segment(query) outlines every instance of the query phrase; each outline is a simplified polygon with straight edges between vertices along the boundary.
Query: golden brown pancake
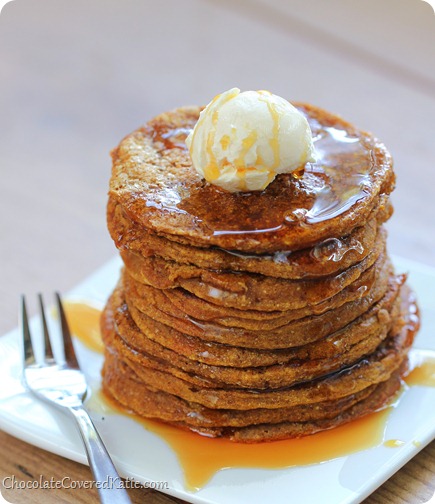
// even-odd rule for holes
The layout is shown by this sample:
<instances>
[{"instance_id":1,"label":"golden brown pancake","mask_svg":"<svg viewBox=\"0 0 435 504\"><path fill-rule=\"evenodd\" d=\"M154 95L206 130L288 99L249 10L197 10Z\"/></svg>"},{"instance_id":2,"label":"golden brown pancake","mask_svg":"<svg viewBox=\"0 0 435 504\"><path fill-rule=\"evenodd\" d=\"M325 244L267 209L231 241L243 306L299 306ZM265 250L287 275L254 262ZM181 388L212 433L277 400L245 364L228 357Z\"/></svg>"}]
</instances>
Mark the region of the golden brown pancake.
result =
<instances>
[{"instance_id":1,"label":"golden brown pancake","mask_svg":"<svg viewBox=\"0 0 435 504\"><path fill-rule=\"evenodd\" d=\"M369 221L346 236L327 239L310 248L296 251L279 251L272 254L249 254L236 251L220 249L215 247L209 248L191 246L168 240L137 225L127 217L122 208L113 197L109 197L107 216L109 231L124 260L132 262L140 260L140 256L163 259L185 265L193 264L203 269L233 271L243 271L281 278L296 279L331 275L342 271L365 258L372 248L378 236L379 226L392 215L392 207L387 195L380 196L381 202L374 211L374 215Z\"/></svg>"},{"instance_id":2,"label":"golden brown pancake","mask_svg":"<svg viewBox=\"0 0 435 504\"><path fill-rule=\"evenodd\" d=\"M198 118L201 107L183 107L158 116L128 136L112 152L113 165L107 212L108 228L125 264L118 284L107 303L101 319L105 354L102 388L120 404L142 416L157 419L209 436L220 436L242 442L258 442L306 435L343 424L384 406L400 386L400 378L407 366L407 354L419 324L415 299L405 283L407 276L395 274L386 249L386 232L383 225L393 213L389 196L395 181L391 158L383 143L327 111L305 104L296 104L311 126L317 159L292 173L279 175L265 190L232 194L202 180L193 167L184 141Z\"/></svg>"},{"instance_id":3,"label":"golden brown pancake","mask_svg":"<svg viewBox=\"0 0 435 504\"><path fill-rule=\"evenodd\" d=\"M262 329L263 325L251 319L248 330L242 327L229 326L231 321L226 318L221 319L226 325L198 320L188 315L183 318L177 316L179 309L172 310L173 305L169 304L165 307L165 311L161 311L157 306L151 306L152 318L186 334L194 336L209 342L215 342L234 345L242 347L261 349L278 349L303 345L315 341L344 326L362 313L382 296L386 291L388 277L384 276L382 285L376 284L376 289L372 289L368 296L359 296L356 300L346 303L338 308L329 310L317 315L312 315L297 319L291 318L289 322L270 329ZM137 298L132 300L127 294L130 305L145 314L147 310L142 308ZM392 278L391 283L397 283Z\"/></svg>"},{"instance_id":4,"label":"golden brown pancake","mask_svg":"<svg viewBox=\"0 0 435 504\"><path fill-rule=\"evenodd\" d=\"M249 367L268 366L276 364L284 364L296 359L302 360L330 358L343 353L353 344L361 340L368 342L370 333L374 334L388 324L388 318L396 302L400 285L396 282L392 282L391 287L385 296L362 315L336 331L332 330L327 336L302 346L268 350L233 346L227 342L223 343L205 342L200 339L187 335L176 330L172 327L155 321L138 310L132 304L126 305L122 286L116 288L108 304L115 313L115 318L117 322L117 330L126 344L137 350L157 356L162 352L160 345L176 353L171 358L171 362L176 362L177 356L215 366L229 366L239 368ZM154 351L150 345L149 339L158 344ZM397 306L391 317L397 316Z\"/></svg>"},{"instance_id":5,"label":"golden brown pancake","mask_svg":"<svg viewBox=\"0 0 435 504\"><path fill-rule=\"evenodd\" d=\"M328 418L310 422L282 422L278 424L262 424L239 428L218 429L202 428L195 431L204 435L227 437L233 441L249 443L263 441L274 441L289 438L295 438L313 434L320 431L340 426L357 418L364 416L381 408L387 404L401 386L400 371L394 372L390 378L384 382L379 383L373 392L365 399L358 402L349 408L344 410L333 418ZM187 423L184 426L193 430ZM182 426L181 422L178 425Z\"/></svg>"},{"instance_id":6,"label":"golden brown pancake","mask_svg":"<svg viewBox=\"0 0 435 504\"><path fill-rule=\"evenodd\" d=\"M207 408L199 404L185 401L176 396L160 391L156 392L147 388L137 375L112 352L107 352L104 372L106 389L121 403L131 408L143 417L160 418L167 421L178 422L189 420L190 425L197 427L224 427L231 426L235 427L246 426L264 423L277 423L285 421L300 422L325 418L332 418L360 400L365 398L374 391L376 385L371 386L355 394L351 394L337 401L327 401L287 408L238 410L215 409Z\"/></svg>"},{"instance_id":7,"label":"golden brown pancake","mask_svg":"<svg viewBox=\"0 0 435 504\"><path fill-rule=\"evenodd\" d=\"M327 239L343 237L364 224L381 201L380 197L393 191L395 179L391 157L383 144L371 135L356 128L339 117L319 108L304 104L294 104L306 116L312 131L318 162L305 165L304 173L298 177L287 174L279 175L265 190L248 193L229 193L203 181L193 167L184 141L199 117L201 107L185 107L159 115L125 138L112 153L113 164L109 195L122 207L128 218L142 228L177 242L202 247L218 246L225 249L258 254L288 250L292 251L314 246Z\"/></svg>"},{"instance_id":8,"label":"golden brown pancake","mask_svg":"<svg viewBox=\"0 0 435 504\"><path fill-rule=\"evenodd\" d=\"M157 255L145 255L126 249L121 249L120 254L126 267L134 278L139 281L163 289L173 288L180 285L181 280L204 279L204 275L218 275L222 273L228 275L231 271L231 276L235 277L252 272L220 268L216 270L217 266L208 269L193 262L192 257L190 263L179 262L179 258L174 260L161 257ZM340 269L340 260L334 261L331 257L341 258L341 266L347 253L343 251L341 256L337 243L337 239L325 242L321 246L304 251L311 256L315 255L317 264L321 263L320 257L324 259L325 264L336 265L337 270L327 274L327 268L322 268L322 275L318 274L314 276L303 273L300 278L287 278L281 275L274 276L264 275L250 275L254 277L260 277L269 278L271 282L275 278L281 280L298 280L317 279L337 275L347 268ZM363 246L361 242L355 240L353 249L360 256L358 261L353 262L348 268L357 264L367 257L379 244L385 242L386 234L384 228L376 228L373 232L373 243L368 247ZM284 263L294 265L294 256L291 263L288 255ZM300 257L303 251L298 251ZM284 262L276 261L279 265ZM347 246L346 250L351 251Z\"/></svg>"},{"instance_id":9,"label":"golden brown pancake","mask_svg":"<svg viewBox=\"0 0 435 504\"><path fill-rule=\"evenodd\" d=\"M254 399L255 406L239 409L231 408L222 408L212 399L212 406L206 406L181 398L164 390L168 386L162 378L159 383L161 388L151 386L127 364L119 360L112 347L108 347L103 373L105 390L125 406L146 417L162 419L208 435L228 437L233 440L244 442L252 442L301 436L336 426L373 411L385 404L400 385L399 376L403 373L406 360L406 352L411 343L418 325L414 317L406 317L405 324L400 332L377 350L376 355L372 355L355 365L323 379L307 383L285 390L278 391L290 397L292 391L301 396L310 395L310 401L288 405L282 407L269 401L265 407L255 407L262 403ZM113 327L112 313L107 308L103 328L105 336ZM413 300L406 301L407 291L402 298L402 307ZM361 376L365 386L361 387ZM253 397L262 393L257 391ZM262 395L271 395L267 391Z\"/></svg>"},{"instance_id":10,"label":"golden brown pancake","mask_svg":"<svg viewBox=\"0 0 435 504\"><path fill-rule=\"evenodd\" d=\"M160 289L171 289L180 287L200 298L218 305L245 310L275 311L294 310L306 307L310 307L331 298L355 281L378 260L385 261L385 238L383 232L369 255L359 263L336 275L315 279L295 281L239 272L235 273L231 272L204 270L193 265L183 268L186 274L182 276L177 264L162 260L155 260L146 271L127 266L132 281L142 282Z\"/></svg>"},{"instance_id":11,"label":"golden brown pancake","mask_svg":"<svg viewBox=\"0 0 435 504\"><path fill-rule=\"evenodd\" d=\"M406 368L406 362L387 380L336 401L328 401L279 409L229 410L209 409L195 403L185 401L175 396L159 391L154 391L146 387L128 366L117 360L113 354L107 353L103 371L105 392L125 407L143 417L163 420L185 429L189 429L208 436L217 437L226 437L233 441L249 443L267 441L306 436L322 430L333 428L377 410L386 404L401 386L400 376Z\"/></svg>"},{"instance_id":12,"label":"golden brown pancake","mask_svg":"<svg viewBox=\"0 0 435 504\"><path fill-rule=\"evenodd\" d=\"M158 343L149 337L149 333L142 333L131 317L126 304L123 303L115 309L115 318L116 330L112 334L112 340L107 339L106 344L115 348L116 352L126 357L141 366L166 371L200 386L204 380L211 380L216 385L234 387L264 389L269 388L286 387L302 381L307 381L343 368L356 362L364 356L373 352L385 338L395 322L396 328L399 314L398 305L391 299L384 301L342 330L327 337L319 342L287 351L287 360L279 364L268 365L260 362L255 366L236 367L228 365L225 349L231 355L232 347L222 349L221 358L216 364L208 364L196 359L190 359L183 353L177 353ZM132 345L133 340L136 344Z\"/></svg>"},{"instance_id":13,"label":"golden brown pancake","mask_svg":"<svg viewBox=\"0 0 435 504\"><path fill-rule=\"evenodd\" d=\"M338 295L312 310L294 310L283 312L263 312L222 308L195 297L185 291L178 289L164 291L140 284L130 282L130 277L124 273L123 278L128 303L155 320L170 326L184 333L209 341L213 341L253 348L282 348L301 345L314 341L345 325L365 311L370 306L384 295L387 289L389 280L392 276L390 264L386 263L379 268L375 267L362 276L351 288L346 288Z\"/></svg>"},{"instance_id":14,"label":"golden brown pancake","mask_svg":"<svg viewBox=\"0 0 435 504\"><path fill-rule=\"evenodd\" d=\"M378 346L376 350L352 365L333 373L328 373L324 377L288 387L261 389L244 389L237 387L226 387L215 380L203 378L183 371L164 359L159 362L150 360L148 364L155 364L155 368L148 367L139 362L127 352L122 354L122 359L148 387L176 395L188 401L196 402L210 408L239 409L266 408L277 408L341 398L349 394L358 392L369 386L386 380L399 366L405 357L414 337L415 329L413 319L408 316L411 300L407 298L409 292L407 288L403 288L401 313L405 321L403 329L395 333L393 328L392 334ZM105 343L111 351L121 356L113 345L115 329L109 312L103 322L103 336Z\"/></svg>"}]
</instances>

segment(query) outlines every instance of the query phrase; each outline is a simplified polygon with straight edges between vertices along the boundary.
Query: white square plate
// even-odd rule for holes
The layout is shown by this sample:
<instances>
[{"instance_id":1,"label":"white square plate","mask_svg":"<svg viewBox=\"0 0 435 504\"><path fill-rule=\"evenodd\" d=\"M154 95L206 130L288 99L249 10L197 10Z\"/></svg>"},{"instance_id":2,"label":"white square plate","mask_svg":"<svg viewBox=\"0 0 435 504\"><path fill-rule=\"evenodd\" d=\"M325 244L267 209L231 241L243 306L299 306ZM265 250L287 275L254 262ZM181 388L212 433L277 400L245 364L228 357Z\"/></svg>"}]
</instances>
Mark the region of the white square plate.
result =
<instances>
[{"instance_id":1,"label":"white square plate","mask_svg":"<svg viewBox=\"0 0 435 504\"><path fill-rule=\"evenodd\" d=\"M144 428L142 424L125 415L115 414L103 416L95 410L92 416L121 474L140 482L167 481L170 487L164 491L192 503L229 504L273 502L277 504L293 502L332 504L358 503L378 487L435 437L435 388L414 386L410 388L391 414L385 439L399 439L404 441L403 445L394 449L386 447L382 443L375 447L319 464L275 470L237 468L221 470L201 489L195 493L185 490L183 472L174 452L164 440ZM87 463L80 438L70 420L60 412L36 400L23 389L20 380L19 333L17 329L0 338L0 428L14 436L39 447L79 462ZM394 261L398 272L409 272L409 283L417 294L423 321L422 328L414 344L415 348L435 351L435 308L433 303L435 288L435 269L395 257ZM102 306L118 278L121 262L116 257L79 285L65 298L86 301ZM99 389L102 356L89 350L78 341L76 347L81 365L93 390ZM39 331L39 321L35 317L31 322L32 331ZM91 401L98 401L98 396L94 396Z\"/></svg>"}]
</instances>

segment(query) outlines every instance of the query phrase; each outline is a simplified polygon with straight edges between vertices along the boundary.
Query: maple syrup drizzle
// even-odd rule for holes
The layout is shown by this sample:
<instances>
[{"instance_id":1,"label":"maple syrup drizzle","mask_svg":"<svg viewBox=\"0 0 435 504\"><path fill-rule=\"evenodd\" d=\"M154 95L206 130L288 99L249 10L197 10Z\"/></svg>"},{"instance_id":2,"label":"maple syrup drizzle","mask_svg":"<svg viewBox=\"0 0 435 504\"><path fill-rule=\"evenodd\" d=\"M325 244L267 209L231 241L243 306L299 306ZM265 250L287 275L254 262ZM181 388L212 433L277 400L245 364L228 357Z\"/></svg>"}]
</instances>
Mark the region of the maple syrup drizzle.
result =
<instances>
[{"instance_id":1,"label":"maple syrup drizzle","mask_svg":"<svg viewBox=\"0 0 435 504\"><path fill-rule=\"evenodd\" d=\"M392 405L336 428L301 438L270 442L249 444L233 442L222 438L210 438L157 421L145 419L127 410L105 394L100 391L92 396L88 406L92 411L106 414L122 414L130 416L142 424L145 429L158 435L170 445L176 454L185 476L185 485L188 490L195 491L202 487L220 470L231 468L281 469L296 466L315 464L381 445L391 448L401 447L404 442L398 439L385 440L385 433L390 412L399 404L401 396ZM74 335L87 346L101 352L103 347L99 333L99 319L100 311L88 303L65 302L65 309L71 329ZM410 371L403 381L408 386L435 386L435 351L413 350L410 353ZM413 443L417 448L420 442L414 439Z\"/></svg>"},{"instance_id":2,"label":"maple syrup drizzle","mask_svg":"<svg viewBox=\"0 0 435 504\"><path fill-rule=\"evenodd\" d=\"M147 195L147 205L172 212L189 214L198 222L203 222L214 236L257 234L278 234L285 231L286 227L303 227L333 219L345 213L353 206L370 195L372 180L377 169L372 146L365 137L355 136L339 124L335 126L322 125L314 119L307 116L313 131L313 140L316 153L316 161L302 166L294 174L282 176L285 181L281 185L272 183L267 190L230 194L210 184L194 186L177 194L178 188L163 193L158 191ZM167 129L159 123L154 126L151 135L154 140L161 143L165 149L181 149L187 151L187 147L184 142L192 127ZM217 162L211 149L214 139L212 130L205 145L211 161L206 169L208 181L218 178ZM274 134L269 143L276 159L280 158L277 143L277 113L269 103L268 105L274 125ZM246 147L249 148L253 139L246 138ZM240 164L244 155L243 151L235 165Z\"/></svg>"}]
</instances>

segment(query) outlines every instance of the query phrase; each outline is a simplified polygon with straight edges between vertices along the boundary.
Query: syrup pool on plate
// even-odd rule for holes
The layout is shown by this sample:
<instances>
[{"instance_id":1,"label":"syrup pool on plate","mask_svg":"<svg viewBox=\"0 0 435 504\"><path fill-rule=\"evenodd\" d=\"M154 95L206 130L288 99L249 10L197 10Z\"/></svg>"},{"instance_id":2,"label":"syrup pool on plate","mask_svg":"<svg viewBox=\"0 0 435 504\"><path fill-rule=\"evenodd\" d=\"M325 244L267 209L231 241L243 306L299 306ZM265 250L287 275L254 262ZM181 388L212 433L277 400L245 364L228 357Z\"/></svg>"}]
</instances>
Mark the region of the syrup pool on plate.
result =
<instances>
[{"instance_id":1,"label":"syrup pool on plate","mask_svg":"<svg viewBox=\"0 0 435 504\"><path fill-rule=\"evenodd\" d=\"M103 393L94 394L88 407L94 412L102 413L106 416L112 414L125 414L140 422L145 429L159 436L167 442L174 451L184 472L186 489L194 491L204 486L217 471L230 468L247 468L278 469L319 463L384 444L387 448L397 448L405 444L401 439L386 439L385 435L391 410L400 406L400 401L403 394L398 396L395 403L381 410L338 427L309 436L297 439L251 444L237 443L221 438L209 438L156 421L141 418L123 408ZM73 334L84 344L95 351L102 351L103 346L99 337L99 310L86 303L66 301L64 306ZM435 386L435 351L410 350L410 371L405 378L402 390L414 386ZM418 440L414 440L414 445L418 446Z\"/></svg>"},{"instance_id":2,"label":"syrup pool on plate","mask_svg":"<svg viewBox=\"0 0 435 504\"><path fill-rule=\"evenodd\" d=\"M71 331L85 346L94 351L99 352L104 352L104 346L101 337L99 322L101 314L101 310L92 304L80 302L67 301L64 308L67 314L69 327Z\"/></svg>"}]
</instances>

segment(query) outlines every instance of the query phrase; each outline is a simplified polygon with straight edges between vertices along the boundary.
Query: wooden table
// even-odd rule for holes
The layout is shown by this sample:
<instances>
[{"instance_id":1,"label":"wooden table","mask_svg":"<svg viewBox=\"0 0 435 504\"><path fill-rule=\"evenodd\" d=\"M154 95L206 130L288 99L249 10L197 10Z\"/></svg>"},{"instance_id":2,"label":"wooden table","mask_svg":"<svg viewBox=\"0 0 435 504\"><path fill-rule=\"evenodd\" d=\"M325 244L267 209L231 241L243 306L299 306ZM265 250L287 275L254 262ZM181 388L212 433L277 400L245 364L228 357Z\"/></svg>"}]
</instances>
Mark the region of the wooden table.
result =
<instances>
[{"instance_id":1,"label":"wooden table","mask_svg":"<svg viewBox=\"0 0 435 504\"><path fill-rule=\"evenodd\" d=\"M16 325L18 293L50 292L55 288L65 292L116 253L105 226L105 205L110 166L109 151L126 134L160 111L191 103L206 103L217 93L238 85L242 89L267 89L291 99L311 102L336 112L365 129L372 130L387 144L395 159L398 182L393 199L396 211L389 225L389 251L435 267L435 189L434 119L435 115L435 17L429 5L418 0L367 0L363 2L306 0L193 0L160 2L149 0L40 0L36 2L16 0L5 7L0 16L0 193L1 269L0 298L1 308L0 335ZM0 432L0 476L13 475L24 480L40 474L48 479L66 474L77 480L91 479L88 468L40 450ZM435 444L431 444L365 501L371 504L395 502L417 503L429 498L435 487ZM4 492L12 502L98 502L95 491L24 491ZM153 491L136 490L131 492L134 502L165 503L175 500Z\"/></svg>"}]
</instances>

